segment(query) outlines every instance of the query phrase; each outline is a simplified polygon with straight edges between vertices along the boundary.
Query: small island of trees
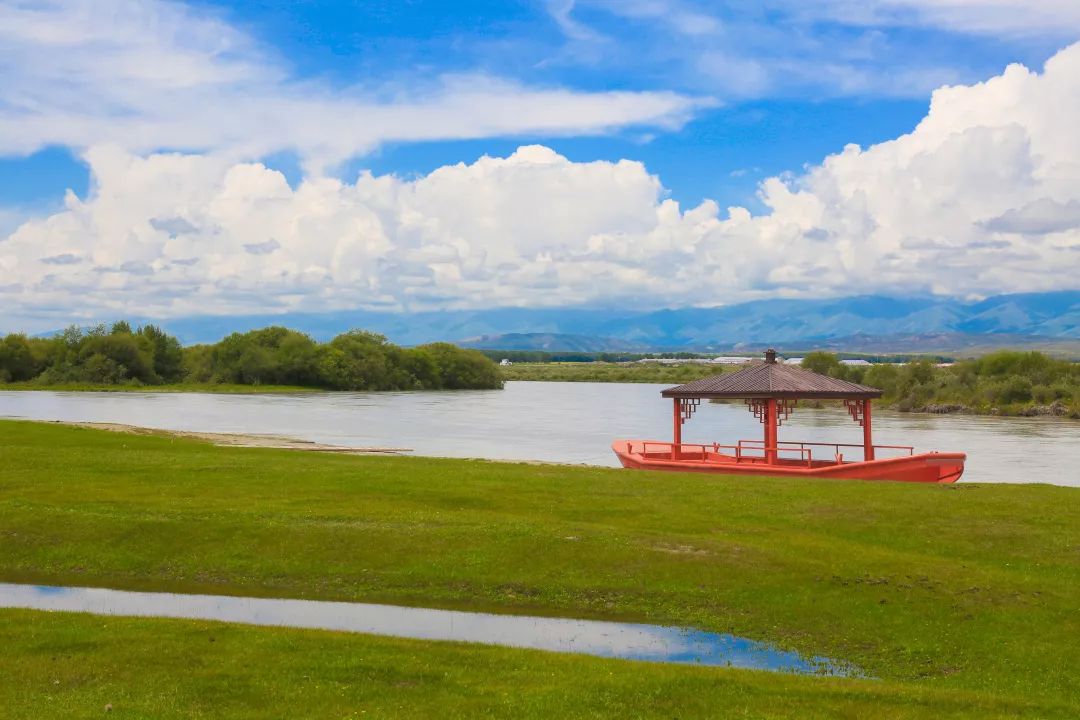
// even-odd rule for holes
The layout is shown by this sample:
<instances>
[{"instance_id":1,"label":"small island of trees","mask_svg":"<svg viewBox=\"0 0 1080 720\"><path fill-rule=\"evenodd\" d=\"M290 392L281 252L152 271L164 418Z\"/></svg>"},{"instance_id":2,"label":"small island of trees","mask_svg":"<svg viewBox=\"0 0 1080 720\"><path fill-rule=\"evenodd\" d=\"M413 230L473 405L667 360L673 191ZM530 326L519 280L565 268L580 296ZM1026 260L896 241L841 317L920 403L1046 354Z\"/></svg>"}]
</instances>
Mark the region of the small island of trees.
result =
<instances>
[{"instance_id":1,"label":"small island of trees","mask_svg":"<svg viewBox=\"0 0 1080 720\"><path fill-rule=\"evenodd\" d=\"M352 391L459 389L498 389L503 383L498 367L479 351L463 349L449 343L434 343L411 348L398 347L379 334L356 329L321 344L305 334L278 326L229 335L217 343L186 346L153 324L134 328L127 321L85 329L73 326L53 337L41 338L12 333L0 339L0 382L52 386L78 385L151 386L170 384L267 386L288 386Z\"/></svg>"}]
</instances>

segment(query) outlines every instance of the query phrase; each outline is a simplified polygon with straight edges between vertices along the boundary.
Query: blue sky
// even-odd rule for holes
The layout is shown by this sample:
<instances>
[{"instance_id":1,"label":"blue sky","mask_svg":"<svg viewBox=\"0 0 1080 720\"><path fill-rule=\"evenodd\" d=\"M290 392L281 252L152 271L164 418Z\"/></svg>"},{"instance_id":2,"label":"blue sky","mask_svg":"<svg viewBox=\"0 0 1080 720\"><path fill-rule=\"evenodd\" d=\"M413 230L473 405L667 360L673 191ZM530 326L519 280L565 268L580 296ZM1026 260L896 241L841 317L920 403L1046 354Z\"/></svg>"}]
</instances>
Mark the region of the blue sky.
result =
<instances>
[{"instance_id":1,"label":"blue sky","mask_svg":"<svg viewBox=\"0 0 1080 720\"><path fill-rule=\"evenodd\" d=\"M506 154L523 143L543 142L576 161L630 157L645 162L677 199L693 204L710 196L724 205L752 203L759 180L812 163L852 142L865 146L910 131L926 112L930 89L947 82L976 80L998 72L1010 61L1038 66L1069 37L1068 31L1025 34L959 32L931 26L846 24L826 17L796 23L782 10L747 18L741 3L685 3L688 7L760 33L779 43L797 40L806 48L789 54L796 62L839 61L869 72L871 77L918 72L918 80L901 87L862 87L852 91L777 76L761 89L735 90L722 80L706 78L693 64L701 54L730 40L703 39L682 50L666 46L684 43L678 32L660 27L654 17L625 17L595 5L536 0L504 1L383 0L276 2L262 0L247 2L198 2L191 5L247 31L300 78L322 79L342 88L357 84L409 84L447 73L489 73L530 83L587 90L669 90L717 99L723 105L699 113L682 127L661 132L637 128L588 137L529 135L461 141L390 143L351 159L335 172L346 176L363 167L379 173L422 174L444 164L473 160L484 154ZM85 195L89 174L76 149L52 146L29 155L0 157L0 204L27 206L56 204L68 188ZM559 25L560 7L597 40L578 40ZM283 153L268 160L295 180L300 174L296 158ZM749 41L742 49L748 58L778 56ZM856 47L871 41L882 57L860 59ZM830 52L833 42L847 50Z\"/></svg>"},{"instance_id":2,"label":"blue sky","mask_svg":"<svg viewBox=\"0 0 1080 720\"><path fill-rule=\"evenodd\" d=\"M0 241L0 269L35 266L35 282L4 283L25 312L62 314L79 293L113 291L94 312L117 311L165 284L149 304L162 314L189 313L199 293L216 298L209 311L228 313L263 304L282 310L412 306L433 302L473 306L551 304L555 288L577 303L713 304L762 295L838 294L872 269L888 291L949 293L949 284L897 259L910 255L929 268L955 267L977 279L954 292L969 296L1034 289L1046 248L1069 253L1075 241L999 237L1007 226L1067 227L1073 199L1052 187L998 206L977 207L960 197L939 197L941 227L901 227L879 182L916 183L929 165L959 181L988 174L975 166L1025 140L1000 134L1021 126L1029 150L1052 138L1036 110L1016 110L1038 93L1059 95L1075 74L1066 57L1053 82L1041 79L1044 64L1080 38L1080 7L1070 0L764 0L594 0L293 2L0 0ZM272 175L248 180L292 213L281 221L295 228L323 217L302 189L332 178L343 182L326 257L309 258L276 230L248 218L222 217L213 196L249 162L283 174L293 195L280 195ZM519 240L510 215L522 216L517 194L575 221L547 239ZM665 290L675 278L657 276L650 267L682 257L707 268L706 275L678 279L688 295ZM606 297L575 288L574 269L612 281ZM196 271L225 238L242 257ZM721 258L735 248L749 259L738 276L727 276ZM961 270L959 261L971 247L995 254ZM577 217L582 203L611 209ZM458 218L454 206L473 207L473 217ZM339 258L352 254L356 265L344 272ZM577 200L559 194L580 182ZM824 260L821 238L838 260ZM1028 75L1002 73L1014 63ZM930 111L936 89L943 110ZM839 263L846 274L825 281ZM955 135L973 147L950 147ZM1019 172L1042 172L1017 160Z\"/></svg>"},{"instance_id":3,"label":"blue sky","mask_svg":"<svg viewBox=\"0 0 1080 720\"><path fill-rule=\"evenodd\" d=\"M523 142L544 142L569 158L580 162L598 159L613 160L629 157L642 161L653 172L659 175L673 198L693 206L710 197L723 204L755 205L757 185L762 179L815 162L853 142L866 145L910 131L926 112L926 101L886 99L864 102L844 99L823 101L769 100L746 101L733 108L709 112L680 129L658 135L647 142L626 136L570 138L528 138L410 144L393 144L348 164L345 174L363 166L377 173L397 172L425 173L444 164L471 160L483 154L506 155Z\"/></svg>"}]
</instances>

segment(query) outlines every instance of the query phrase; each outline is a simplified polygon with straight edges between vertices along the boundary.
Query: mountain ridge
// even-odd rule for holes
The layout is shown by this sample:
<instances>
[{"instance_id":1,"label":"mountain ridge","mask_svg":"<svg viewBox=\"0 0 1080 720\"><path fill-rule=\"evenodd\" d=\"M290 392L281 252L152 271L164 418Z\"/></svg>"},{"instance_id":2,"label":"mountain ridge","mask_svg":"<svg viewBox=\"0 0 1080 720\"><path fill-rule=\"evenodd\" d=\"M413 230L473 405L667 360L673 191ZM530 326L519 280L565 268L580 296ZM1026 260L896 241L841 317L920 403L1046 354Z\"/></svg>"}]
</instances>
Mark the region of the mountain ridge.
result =
<instances>
[{"instance_id":1,"label":"mountain ridge","mask_svg":"<svg viewBox=\"0 0 1080 720\"><path fill-rule=\"evenodd\" d=\"M821 299L766 299L726 306L641 310L570 307L562 308L506 308L412 312L350 311L232 316L196 316L155 322L180 338L186 344L215 341L228 334L271 325L285 325L323 340L354 327L382 333L397 344L414 345L436 341L471 342L484 337L539 335L575 337L575 344L602 337L620 348L678 349L696 347L734 348L743 345L824 343L849 338L885 338L931 336L1010 336L1063 341L1080 339L1080 290L1004 295L973 301L944 297L897 297L869 295Z\"/></svg>"}]
</instances>

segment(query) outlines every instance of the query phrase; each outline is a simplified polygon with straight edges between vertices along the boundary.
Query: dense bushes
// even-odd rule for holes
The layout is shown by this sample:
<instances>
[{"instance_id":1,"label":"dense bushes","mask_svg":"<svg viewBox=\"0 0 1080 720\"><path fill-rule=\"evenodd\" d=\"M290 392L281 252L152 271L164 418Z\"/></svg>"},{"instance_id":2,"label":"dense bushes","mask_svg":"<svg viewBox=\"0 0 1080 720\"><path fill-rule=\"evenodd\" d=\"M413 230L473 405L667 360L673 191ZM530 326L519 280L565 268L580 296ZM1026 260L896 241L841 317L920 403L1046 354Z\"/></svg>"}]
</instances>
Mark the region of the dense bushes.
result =
<instances>
[{"instance_id":1,"label":"dense bushes","mask_svg":"<svg viewBox=\"0 0 1080 720\"><path fill-rule=\"evenodd\" d=\"M13 334L0 339L0 382L34 381L41 384L86 383L100 384L227 383L250 385L288 385L347 390L386 390L500 388L503 382L496 366L479 352L441 343L406 349L389 343L383 336L363 331L349 331L322 345L305 335L279 326L230 335L217 343L183 348L177 340L151 324L134 330L124 321L107 328L103 325L84 331L74 326L55 338L32 338Z\"/></svg>"},{"instance_id":2,"label":"dense bushes","mask_svg":"<svg viewBox=\"0 0 1080 720\"><path fill-rule=\"evenodd\" d=\"M0 339L0 382L23 381L31 379L40 373L44 366L43 359L34 352L35 348L32 340L23 335L13 334Z\"/></svg>"},{"instance_id":3,"label":"dense bushes","mask_svg":"<svg viewBox=\"0 0 1080 720\"><path fill-rule=\"evenodd\" d=\"M87 382L108 384L129 383L154 384L181 380L182 349L178 341L154 326L146 326L134 331L127 322L118 322L109 329L102 325L86 331L73 327L52 338L29 338L24 335L13 334L0 339L0 382L36 381L46 384Z\"/></svg>"},{"instance_id":4,"label":"dense bushes","mask_svg":"<svg viewBox=\"0 0 1080 720\"><path fill-rule=\"evenodd\" d=\"M1038 352L999 351L976 359L960 361L951 366L937 367L924 359L902 365L876 364L869 366L844 366L832 353L812 352L804 358L803 366L818 372L883 389L883 399L902 410L945 409L968 409L980 412L1019 414L1036 411L1080 417L1080 364L1055 359Z\"/></svg>"}]
</instances>

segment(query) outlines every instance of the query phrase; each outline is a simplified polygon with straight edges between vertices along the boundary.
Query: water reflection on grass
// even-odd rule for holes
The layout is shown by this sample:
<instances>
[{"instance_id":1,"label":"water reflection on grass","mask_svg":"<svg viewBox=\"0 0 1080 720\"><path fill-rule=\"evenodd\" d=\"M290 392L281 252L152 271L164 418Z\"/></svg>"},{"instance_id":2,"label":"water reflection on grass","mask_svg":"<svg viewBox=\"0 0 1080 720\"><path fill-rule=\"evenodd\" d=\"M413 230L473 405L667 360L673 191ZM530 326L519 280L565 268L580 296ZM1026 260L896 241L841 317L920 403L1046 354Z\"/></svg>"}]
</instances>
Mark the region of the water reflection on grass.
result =
<instances>
[{"instance_id":1,"label":"water reflection on grass","mask_svg":"<svg viewBox=\"0 0 1080 720\"><path fill-rule=\"evenodd\" d=\"M108 589L9 584L0 583L0 607L89 613L104 615L198 619L259 625L355 632L416 639L468 642L624 659L839 676L860 675L855 669L832 660L779 650L763 643L731 635L655 625L463 612L376 604L121 591Z\"/></svg>"}]
</instances>

